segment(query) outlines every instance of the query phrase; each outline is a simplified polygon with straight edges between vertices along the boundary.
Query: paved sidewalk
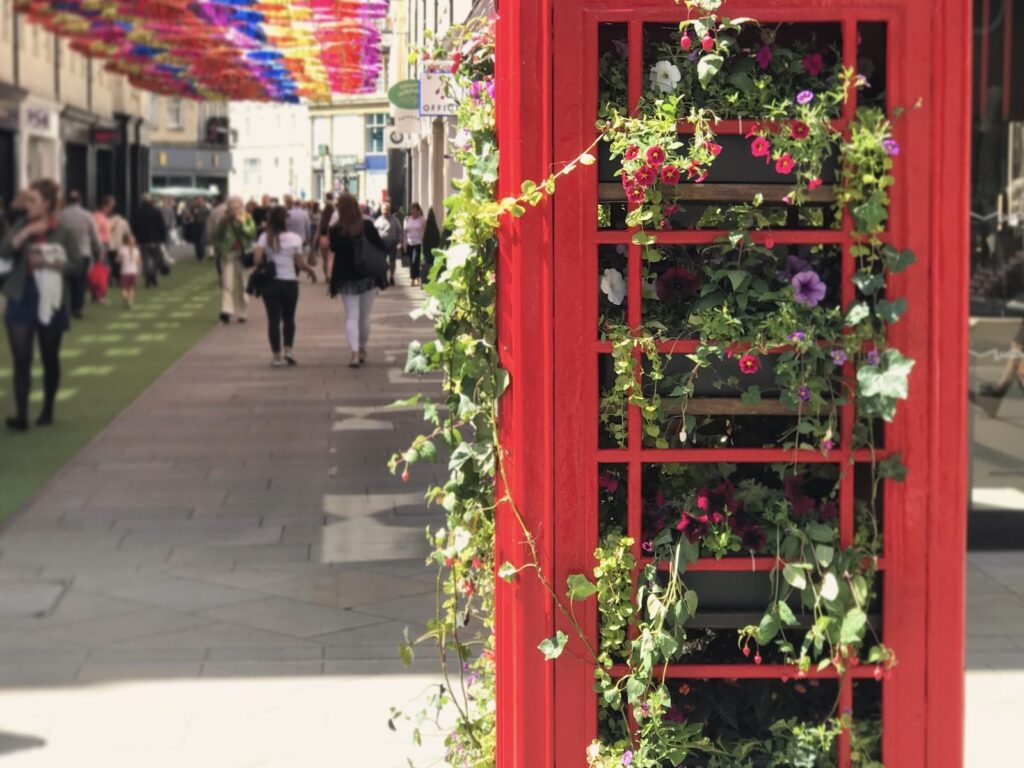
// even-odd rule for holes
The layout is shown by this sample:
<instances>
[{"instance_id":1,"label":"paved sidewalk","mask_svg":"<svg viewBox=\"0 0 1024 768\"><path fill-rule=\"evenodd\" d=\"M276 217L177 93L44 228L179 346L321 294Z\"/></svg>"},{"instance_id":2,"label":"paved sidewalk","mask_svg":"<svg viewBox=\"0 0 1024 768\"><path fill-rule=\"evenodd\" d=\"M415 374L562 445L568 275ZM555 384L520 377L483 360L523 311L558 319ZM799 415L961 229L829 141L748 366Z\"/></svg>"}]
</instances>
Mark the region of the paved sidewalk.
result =
<instances>
[{"instance_id":1,"label":"paved sidewalk","mask_svg":"<svg viewBox=\"0 0 1024 768\"><path fill-rule=\"evenodd\" d=\"M411 750L408 733L390 734L386 727L389 704L405 707L438 678L428 658L404 673L396 653L404 628L421 629L434 601L434 578L424 566L424 528L442 519L421 500L430 470L420 470L408 486L386 473L386 459L419 431L422 417L411 411L384 410L388 403L438 385L403 374L407 341L430 330L408 319L420 293L407 287L385 291L378 300L368 367L349 370L341 305L326 298L323 287L303 284L298 323L297 369L271 369L262 306L253 307L249 324L216 328L72 461L0 531L0 756L7 765L329 766L351 764L354 756L370 757L375 768L403 767Z\"/></svg>"}]
</instances>

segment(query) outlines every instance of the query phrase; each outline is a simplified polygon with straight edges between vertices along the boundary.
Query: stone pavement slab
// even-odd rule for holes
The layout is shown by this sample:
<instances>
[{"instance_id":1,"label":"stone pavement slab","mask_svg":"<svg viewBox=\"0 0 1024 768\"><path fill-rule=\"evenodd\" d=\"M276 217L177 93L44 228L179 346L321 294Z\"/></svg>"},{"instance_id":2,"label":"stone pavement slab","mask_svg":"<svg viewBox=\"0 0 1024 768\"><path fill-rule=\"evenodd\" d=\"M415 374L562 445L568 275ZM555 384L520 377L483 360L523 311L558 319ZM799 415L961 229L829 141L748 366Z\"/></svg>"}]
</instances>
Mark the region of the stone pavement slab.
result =
<instances>
[{"instance_id":1,"label":"stone pavement slab","mask_svg":"<svg viewBox=\"0 0 1024 768\"><path fill-rule=\"evenodd\" d=\"M419 432L422 421L407 410L388 410L391 401L437 388L437 381L403 375L404 349L418 331L407 314L419 304L419 292L404 286L379 297L368 366L349 370L341 304L327 300L321 287L303 285L298 319L297 368L271 369L262 309L254 306L247 325L218 326L153 385L0 529L0 751L5 765L272 765L305 766L353 764L344 732L372 733L379 752L363 764L405 766L410 737L386 731L389 704L402 705L440 679L429 659L417 660L412 672L404 672L396 651L406 624L417 632L434 603L434 578L422 563L428 551L422 528L442 523L442 513L427 508L421 492L432 474L424 470L417 489L388 474L386 459Z\"/></svg>"}]
</instances>

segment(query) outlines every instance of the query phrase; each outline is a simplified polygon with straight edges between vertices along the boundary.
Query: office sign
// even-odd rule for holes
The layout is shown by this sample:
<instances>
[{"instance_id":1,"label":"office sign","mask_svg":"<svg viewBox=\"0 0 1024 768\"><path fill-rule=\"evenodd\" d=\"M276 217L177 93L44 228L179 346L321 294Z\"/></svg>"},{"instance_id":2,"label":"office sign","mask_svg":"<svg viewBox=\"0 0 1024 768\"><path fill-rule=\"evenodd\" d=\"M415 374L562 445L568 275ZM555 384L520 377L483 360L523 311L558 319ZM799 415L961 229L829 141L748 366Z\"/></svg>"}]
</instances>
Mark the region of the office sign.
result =
<instances>
[{"instance_id":1,"label":"office sign","mask_svg":"<svg viewBox=\"0 0 1024 768\"><path fill-rule=\"evenodd\" d=\"M458 109L458 100L449 93L451 86L451 77L443 72L425 72L420 76L419 115L429 117L445 117L456 116Z\"/></svg>"}]
</instances>

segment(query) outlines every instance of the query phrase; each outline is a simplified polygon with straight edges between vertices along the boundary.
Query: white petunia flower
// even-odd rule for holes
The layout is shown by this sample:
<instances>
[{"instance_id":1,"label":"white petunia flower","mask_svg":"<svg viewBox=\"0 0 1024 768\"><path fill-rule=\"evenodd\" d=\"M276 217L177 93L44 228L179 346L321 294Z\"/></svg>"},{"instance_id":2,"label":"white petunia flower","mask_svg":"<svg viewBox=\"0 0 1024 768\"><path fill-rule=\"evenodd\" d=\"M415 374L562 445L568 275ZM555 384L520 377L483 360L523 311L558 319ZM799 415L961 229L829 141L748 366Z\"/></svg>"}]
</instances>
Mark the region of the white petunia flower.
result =
<instances>
[{"instance_id":1,"label":"white petunia flower","mask_svg":"<svg viewBox=\"0 0 1024 768\"><path fill-rule=\"evenodd\" d=\"M621 305L627 294L627 285L622 275L618 270L609 268L604 271L600 284L601 291L607 296L610 302L616 305Z\"/></svg>"},{"instance_id":2,"label":"white petunia flower","mask_svg":"<svg viewBox=\"0 0 1024 768\"><path fill-rule=\"evenodd\" d=\"M471 535L469 531L458 526L453 533L453 549L457 552L461 552L467 548L471 541Z\"/></svg>"},{"instance_id":3,"label":"white petunia flower","mask_svg":"<svg viewBox=\"0 0 1024 768\"><path fill-rule=\"evenodd\" d=\"M652 88L666 94L673 93L681 79L681 73L677 66L666 60L658 61L651 69L650 74Z\"/></svg>"}]
</instances>

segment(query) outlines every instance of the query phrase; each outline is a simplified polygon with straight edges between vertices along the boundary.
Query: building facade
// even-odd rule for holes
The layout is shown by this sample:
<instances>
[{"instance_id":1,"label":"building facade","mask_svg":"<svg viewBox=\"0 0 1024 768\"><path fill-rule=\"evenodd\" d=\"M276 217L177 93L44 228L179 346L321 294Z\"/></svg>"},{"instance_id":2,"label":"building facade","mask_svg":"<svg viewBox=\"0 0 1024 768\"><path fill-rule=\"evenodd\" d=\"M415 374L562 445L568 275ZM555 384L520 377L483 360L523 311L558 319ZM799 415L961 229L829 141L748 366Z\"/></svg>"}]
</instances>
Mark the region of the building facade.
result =
<instances>
[{"instance_id":1,"label":"building facade","mask_svg":"<svg viewBox=\"0 0 1024 768\"><path fill-rule=\"evenodd\" d=\"M13 0L0 0L0 198L10 200L18 190L38 178L54 178L66 191L77 190L88 205L95 205L101 197L112 193L126 211L148 186L149 135L142 110L142 95L122 77L105 71L102 63L75 52L67 41L61 40L14 11Z\"/></svg>"},{"instance_id":2,"label":"building facade","mask_svg":"<svg viewBox=\"0 0 1024 768\"><path fill-rule=\"evenodd\" d=\"M258 199L265 194L279 198L286 194L307 200L311 194L311 156L308 106L301 105L236 102L229 105L229 121L235 140L231 148L231 164L230 187L232 193L247 199Z\"/></svg>"},{"instance_id":3,"label":"building facade","mask_svg":"<svg viewBox=\"0 0 1024 768\"><path fill-rule=\"evenodd\" d=\"M199 102L188 99L147 94L146 117L148 122L154 126L152 133L153 156L150 171L151 186L156 191L170 187L199 188L214 191L219 196L228 194L231 175L231 146L233 139L226 102Z\"/></svg>"}]
</instances>

